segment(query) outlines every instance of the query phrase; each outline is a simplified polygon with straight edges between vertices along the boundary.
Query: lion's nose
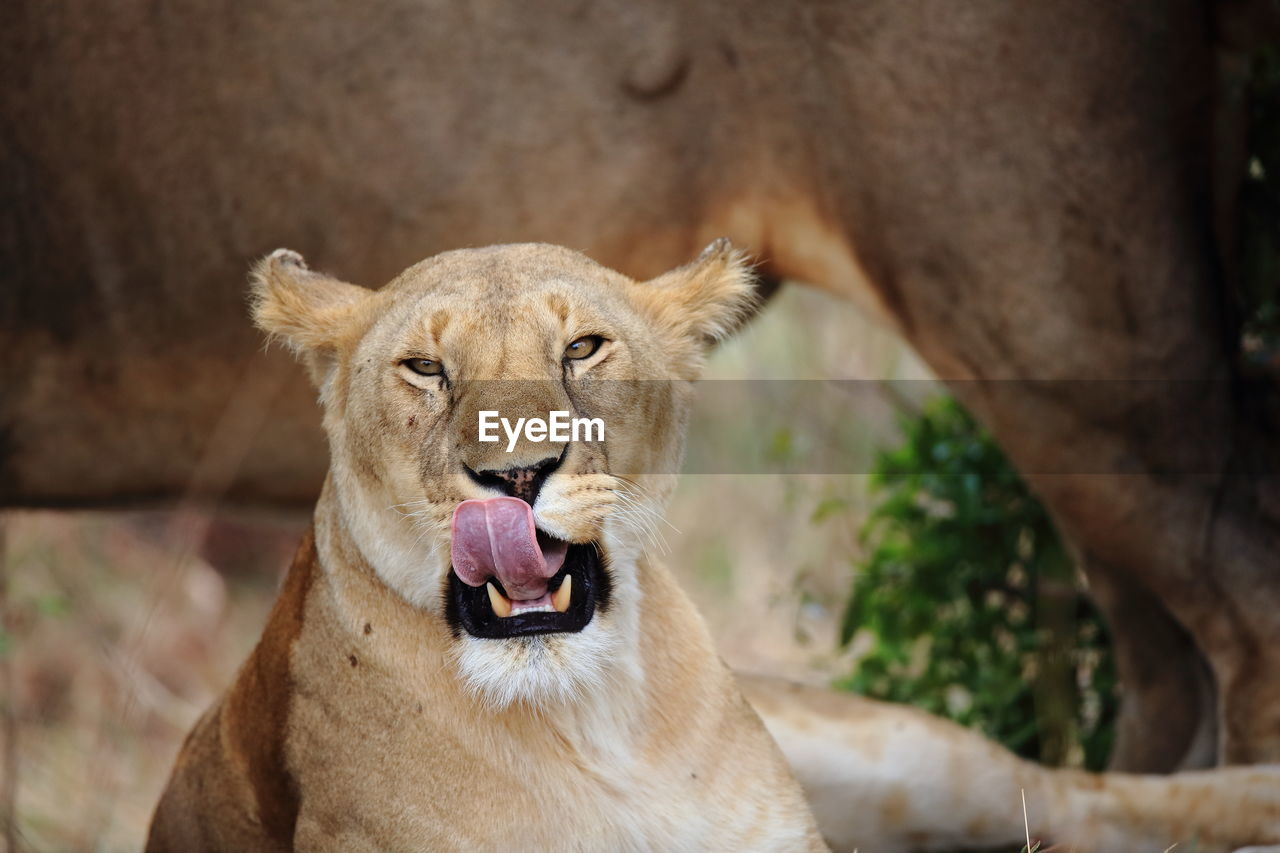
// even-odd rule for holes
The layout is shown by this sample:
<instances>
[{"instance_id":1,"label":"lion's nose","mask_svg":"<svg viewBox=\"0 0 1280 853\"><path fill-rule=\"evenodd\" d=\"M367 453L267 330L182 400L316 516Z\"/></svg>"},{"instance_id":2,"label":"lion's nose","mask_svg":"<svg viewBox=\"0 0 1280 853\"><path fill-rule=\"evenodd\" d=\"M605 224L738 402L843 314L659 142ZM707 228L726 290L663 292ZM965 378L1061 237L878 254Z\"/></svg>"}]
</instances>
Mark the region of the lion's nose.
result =
<instances>
[{"instance_id":1,"label":"lion's nose","mask_svg":"<svg viewBox=\"0 0 1280 853\"><path fill-rule=\"evenodd\" d=\"M546 480L561 464L562 457L548 457L530 466L493 470L474 471L467 467L467 472L475 482L485 487L498 489L508 495L523 500L531 506L534 504L542 486Z\"/></svg>"}]
</instances>

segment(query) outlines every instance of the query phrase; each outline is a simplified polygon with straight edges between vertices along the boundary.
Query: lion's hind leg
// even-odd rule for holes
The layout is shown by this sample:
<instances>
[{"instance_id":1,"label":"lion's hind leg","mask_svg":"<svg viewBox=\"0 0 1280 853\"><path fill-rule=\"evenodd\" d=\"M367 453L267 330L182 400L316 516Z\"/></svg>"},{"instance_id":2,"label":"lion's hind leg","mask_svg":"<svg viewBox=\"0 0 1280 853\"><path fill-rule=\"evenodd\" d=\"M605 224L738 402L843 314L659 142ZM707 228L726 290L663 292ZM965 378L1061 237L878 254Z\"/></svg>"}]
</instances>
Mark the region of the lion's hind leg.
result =
<instances>
[{"instance_id":1,"label":"lion's hind leg","mask_svg":"<svg viewBox=\"0 0 1280 853\"><path fill-rule=\"evenodd\" d=\"M823 835L836 851L863 850L892 853L1017 844L1023 835L1021 789L1027 788L1029 811L1037 804L1040 770L969 731L914 709L770 679L741 678L743 689L786 756L808 796Z\"/></svg>"},{"instance_id":2,"label":"lion's hind leg","mask_svg":"<svg viewBox=\"0 0 1280 853\"><path fill-rule=\"evenodd\" d=\"M740 678L744 691L781 747L808 796L823 835L836 851L915 851L1022 845L1025 841L1023 797L1030 837L1084 851L1163 852L1172 845L1202 853L1233 850L1248 844L1280 843L1280 768L1251 767L1191 772L1168 776L1100 774L1046 768L1021 759L975 732L912 708L770 679Z\"/></svg>"}]
</instances>

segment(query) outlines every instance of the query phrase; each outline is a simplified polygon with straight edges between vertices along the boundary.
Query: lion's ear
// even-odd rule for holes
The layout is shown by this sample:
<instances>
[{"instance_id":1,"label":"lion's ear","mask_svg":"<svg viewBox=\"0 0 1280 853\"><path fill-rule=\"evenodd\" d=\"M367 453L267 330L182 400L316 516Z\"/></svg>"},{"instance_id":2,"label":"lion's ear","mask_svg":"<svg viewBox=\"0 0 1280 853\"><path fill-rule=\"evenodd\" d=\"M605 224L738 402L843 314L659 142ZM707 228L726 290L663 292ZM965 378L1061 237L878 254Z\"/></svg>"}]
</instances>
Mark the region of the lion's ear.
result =
<instances>
[{"instance_id":1,"label":"lion's ear","mask_svg":"<svg viewBox=\"0 0 1280 853\"><path fill-rule=\"evenodd\" d=\"M286 249L278 249L257 263L250 274L252 318L258 327L284 343L304 361L318 385L323 385L351 311L370 295L371 291L310 270L300 254Z\"/></svg>"},{"instance_id":2,"label":"lion's ear","mask_svg":"<svg viewBox=\"0 0 1280 853\"><path fill-rule=\"evenodd\" d=\"M758 305L754 274L745 252L735 249L727 239L721 238L712 243L692 262L655 278L643 286L644 299L660 324L702 344L707 348L736 331L754 312Z\"/></svg>"}]
</instances>

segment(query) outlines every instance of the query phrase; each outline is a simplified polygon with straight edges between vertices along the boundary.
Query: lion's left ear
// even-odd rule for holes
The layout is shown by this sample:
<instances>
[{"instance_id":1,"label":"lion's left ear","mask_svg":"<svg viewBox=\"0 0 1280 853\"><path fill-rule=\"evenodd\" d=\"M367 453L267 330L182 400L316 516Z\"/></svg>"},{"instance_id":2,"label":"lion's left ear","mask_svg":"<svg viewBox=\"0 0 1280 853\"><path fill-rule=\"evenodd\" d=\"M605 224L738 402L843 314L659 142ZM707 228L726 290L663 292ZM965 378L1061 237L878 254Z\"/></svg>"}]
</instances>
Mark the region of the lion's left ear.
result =
<instances>
[{"instance_id":1,"label":"lion's left ear","mask_svg":"<svg viewBox=\"0 0 1280 853\"><path fill-rule=\"evenodd\" d=\"M733 333L753 314L759 303L755 285L755 275L745 252L735 249L727 239L722 238L713 242L692 262L655 278L643 285L644 301L661 325L675 330L684 337L698 341L707 348Z\"/></svg>"}]
</instances>

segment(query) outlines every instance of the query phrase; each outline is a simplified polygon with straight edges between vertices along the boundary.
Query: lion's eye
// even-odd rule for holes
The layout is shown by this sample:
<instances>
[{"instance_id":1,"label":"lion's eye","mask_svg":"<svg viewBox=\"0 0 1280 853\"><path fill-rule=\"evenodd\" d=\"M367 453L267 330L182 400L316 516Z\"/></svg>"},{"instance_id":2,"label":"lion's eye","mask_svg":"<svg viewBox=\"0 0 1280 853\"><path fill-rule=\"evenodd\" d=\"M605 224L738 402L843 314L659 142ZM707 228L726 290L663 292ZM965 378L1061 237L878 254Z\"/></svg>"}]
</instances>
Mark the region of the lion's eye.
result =
<instances>
[{"instance_id":1,"label":"lion's eye","mask_svg":"<svg viewBox=\"0 0 1280 853\"><path fill-rule=\"evenodd\" d=\"M592 335L577 339L566 347L564 354L565 360L581 360L589 357L597 351L603 342L603 337Z\"/></svg>"},{"instance_id":2,"label":"lion's eye","mask_svg":"<svg viewBox=\"0 0 1280 853\"><path fill-rule=\"evenodd\" d=\"M403 361L402 363L415 373L425 376L438 376L443 374L443 365L439 362L423 358L411 358Z\"/></svg>"}]
</instances>

